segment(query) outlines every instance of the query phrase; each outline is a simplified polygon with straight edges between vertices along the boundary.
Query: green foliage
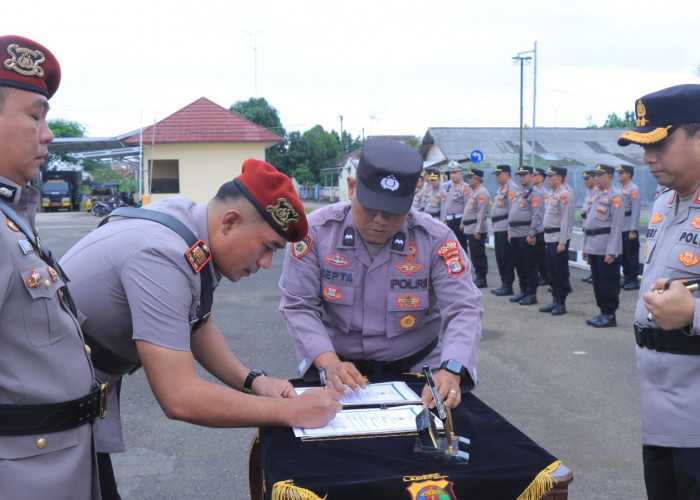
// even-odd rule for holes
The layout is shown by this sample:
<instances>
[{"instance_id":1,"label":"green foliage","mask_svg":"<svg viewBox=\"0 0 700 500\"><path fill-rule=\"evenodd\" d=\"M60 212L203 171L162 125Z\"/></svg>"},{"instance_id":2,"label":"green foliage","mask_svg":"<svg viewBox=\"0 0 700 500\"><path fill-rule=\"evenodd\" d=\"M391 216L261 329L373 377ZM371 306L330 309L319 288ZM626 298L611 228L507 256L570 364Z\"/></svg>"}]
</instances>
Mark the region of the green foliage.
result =
<instances>
[{"instance_id":1,"label":"green foliage","mask_svg":"<svg viewBox=\"0 0 700 500\"><path fill-rule=\"evenodd\" d=\"M126 178L115 170L109 167L109 163L102 163L91 171L92 177L92 184L107 183L118 183L119 187L118 192L123 191L130 193L135 192L136 188L136 181L132 178ZM92 187L87 187L87 193Z\"/></svg>"},{"instance_id":2,"label":"green foliage","mask_svg":"<svg viewBox=\"0 0 700 500\"><path fill-rule=\"evenodd\" d=\"M615 112L609 114L604 124L601 128L631 128L636 126L635 112L631 111L625 111L624 115L624 119L617 116Z\"/></svg>"},{"instance_id":3,"label":"green foliage","mask_svg":"<svg viewBox=\"0 0 700 500\"><path fill-rule=\"evenodd\" d=\"M252 97L245 101L236 101L229 109L256 124L279 136L283 139L280 143L266 150L265 161L275 166L282 171L288 173L283 157L286 151L286 139L287 133L282 124L277 110L267 102L265 98L256 98Z\"/></svg>"},{"instance_id":4,"label":"green foliage","mask_svg":"<svg viewBox=\"0 0 700 500\"><path fill-rule=\"evenodd\" d=\"M49 120L48 125L56 138L66 138L85 137L85 127L78 122L61 119L56 119L54 120Z\"/></svg>"}]
</instances>

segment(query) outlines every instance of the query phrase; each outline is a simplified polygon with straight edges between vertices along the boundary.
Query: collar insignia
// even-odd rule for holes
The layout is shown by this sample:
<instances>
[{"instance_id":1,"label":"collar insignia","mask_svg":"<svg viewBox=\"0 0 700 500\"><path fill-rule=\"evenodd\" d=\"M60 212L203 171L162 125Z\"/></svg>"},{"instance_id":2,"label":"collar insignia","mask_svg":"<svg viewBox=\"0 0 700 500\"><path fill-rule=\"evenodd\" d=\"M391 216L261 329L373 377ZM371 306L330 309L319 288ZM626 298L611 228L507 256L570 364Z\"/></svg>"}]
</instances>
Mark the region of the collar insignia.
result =
<instances>
[{"instance_id":1,"label":"collar insignia","mask_svg":"<svg viewBox=\"0 0 700 500\"><path fill-rule=\"evenodd\" d=\"M394 237L392 243L392 250L403 251L405 246L405 240L406 238L404 233L402 232L398 232Z\"/></svg>"},{"instance_id":2,"label":"collar insignia","mask_svg":"<svg viewBox=\"0 0 700 500\"><path fill-rule=\"evenodd\" d=\"M10 201L12 201L18 188L6 184L0 183L0 198Z\"/></svg>"},{"instance_id":3,"label":"collar insignia","mask_svg":"<svg viewBox=\"0 0 700 500\"><path fill-rule=\"evenodd\" d=\"M284 198L278 198L276 206L267 205L266 210L280 227L285 231L288 229L291 223L295 223L300 220L300 216L294 209L290 203Z\"/></svg>"},{"instance_id":4,"label":"collar insignia","mask_svg":"<svg viewBox=\"0 0 700 500\"><path fill-rule=\"evenodd\" d=\"M350 227L346 227L344 231L343 241L343 245L345 246L349 246L354 247L355 245L355 232L354 228Z\"/></svg>"}]
</instances>

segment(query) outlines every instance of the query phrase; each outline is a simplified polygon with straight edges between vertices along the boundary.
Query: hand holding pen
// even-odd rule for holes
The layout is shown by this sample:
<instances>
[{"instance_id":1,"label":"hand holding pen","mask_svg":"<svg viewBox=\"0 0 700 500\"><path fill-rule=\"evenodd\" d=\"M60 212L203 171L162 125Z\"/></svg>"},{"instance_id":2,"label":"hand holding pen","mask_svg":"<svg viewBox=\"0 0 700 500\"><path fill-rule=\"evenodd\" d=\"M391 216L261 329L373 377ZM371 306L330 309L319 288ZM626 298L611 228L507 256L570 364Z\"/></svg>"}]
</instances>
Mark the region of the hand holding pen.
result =
<instances>
[{"instance_id":1,"label":"hand holding pen","mask_svg":"<svg viewBox=\"0 0 700 500\"><path fill-rule=\"evenodd\" d=\"M700 290L700 280L691 280L660 278L654 284L649 291L642 296L645 306L648 311L647 320L655 323L660 329L669 330L685 327L692 324L695 307L695 298L691 292Z\"/></svg>"}]
</instances>

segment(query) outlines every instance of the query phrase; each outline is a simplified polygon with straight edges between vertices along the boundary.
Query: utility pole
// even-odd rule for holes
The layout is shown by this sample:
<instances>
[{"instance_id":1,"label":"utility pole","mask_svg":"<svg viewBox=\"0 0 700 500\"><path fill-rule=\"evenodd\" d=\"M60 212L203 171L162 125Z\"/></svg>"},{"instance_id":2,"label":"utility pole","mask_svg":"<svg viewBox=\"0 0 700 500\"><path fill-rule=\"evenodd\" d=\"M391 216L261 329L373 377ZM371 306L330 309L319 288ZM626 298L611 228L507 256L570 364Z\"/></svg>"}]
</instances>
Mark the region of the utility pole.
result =
<instances>
[{"instance_id":1,"label":"utility pole","mask_svg":"<svg viewBox=\"0 0 700 500\"><path fill-rule=\"evenodd\" d=\"M343 116L339 114L340 122L340 146L341 154L345 154L344 144L343 139Z\"/></svg>"},{"instance_id":2,"label":"utility pole","mask_svg":"<svg viewBox=\"0 0 700 500\"><path fill-rule=\"evenodd\" d=\"M532 50L520 52L513 58L514 64L520 64L520 133L519 156L520 165L523 165L523 67L525 62L533 59L533 57L523 55L532 53L534 57L534 75L533 111L532 139L531 148L531 163L533 167L535 164L535 130L536 108L536 83L537 61L536 55L537 47L537 42L535 41L534 49Z\"/></svg>"}]
</instances>

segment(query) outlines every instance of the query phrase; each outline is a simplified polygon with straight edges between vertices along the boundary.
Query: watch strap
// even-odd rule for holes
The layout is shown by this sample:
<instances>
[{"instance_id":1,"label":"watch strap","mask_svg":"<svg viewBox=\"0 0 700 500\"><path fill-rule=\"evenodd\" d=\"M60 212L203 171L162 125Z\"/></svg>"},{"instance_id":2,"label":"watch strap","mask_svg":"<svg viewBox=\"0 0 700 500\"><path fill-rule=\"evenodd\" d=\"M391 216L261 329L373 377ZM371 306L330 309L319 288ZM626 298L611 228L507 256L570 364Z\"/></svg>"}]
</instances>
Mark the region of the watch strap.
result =
<instances>
[{"instance_id":1,"label":"watch strap","mask_svg":"<svg viewBox=\"0 0 700 500\"><path fill-rule=\"evenodd\" d=\"M243 388L243 392L250 394L252 393L252 384L255 378L259 376L266 376L265 372L259 369L252 369L248 374L244 382Z\"/></svg>"}]
</instances>

